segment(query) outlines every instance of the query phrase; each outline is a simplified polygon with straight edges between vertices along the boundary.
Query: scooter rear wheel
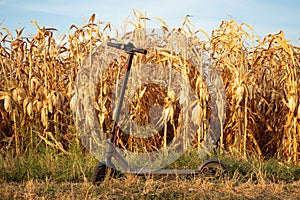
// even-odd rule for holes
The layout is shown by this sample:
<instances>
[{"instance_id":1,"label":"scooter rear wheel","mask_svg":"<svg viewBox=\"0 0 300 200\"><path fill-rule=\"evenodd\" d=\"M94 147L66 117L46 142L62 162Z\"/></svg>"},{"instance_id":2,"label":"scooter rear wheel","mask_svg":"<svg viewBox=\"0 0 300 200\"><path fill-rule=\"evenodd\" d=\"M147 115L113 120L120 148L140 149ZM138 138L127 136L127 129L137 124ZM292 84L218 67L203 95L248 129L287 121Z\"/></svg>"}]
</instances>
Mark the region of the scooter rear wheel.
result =
<instances>
[{"instance_id":1,"label":"scooter rear wheel","mask_svg":"<svg viewBox=\"0 0 300 200\"><path fill-rule=\"evenodd\" d=\"M228 171L229 167L225 162L219 159L215 158L212 158L205 161L201 164L199 174L205 178L208 179L216 178L220 178Z\"/></svg>"}]
</instances>

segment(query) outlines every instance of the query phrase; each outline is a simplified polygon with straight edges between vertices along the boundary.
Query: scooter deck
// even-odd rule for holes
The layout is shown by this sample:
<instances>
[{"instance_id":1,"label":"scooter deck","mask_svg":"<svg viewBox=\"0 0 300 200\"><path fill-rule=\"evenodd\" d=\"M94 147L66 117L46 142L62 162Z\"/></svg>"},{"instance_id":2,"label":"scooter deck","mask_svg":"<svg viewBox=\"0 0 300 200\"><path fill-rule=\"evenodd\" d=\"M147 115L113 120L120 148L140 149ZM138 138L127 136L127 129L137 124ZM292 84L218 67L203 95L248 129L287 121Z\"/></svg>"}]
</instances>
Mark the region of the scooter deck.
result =
<instances>
[{"instance_id":1,"label":"scooter deck","mask_svg":"<svg viewBox=\"0 0 300 200\"><path fill-rule=\"evenodd\" d=\"M142 170L132 170L127 173L140 175L147 174L153 174L157 175L162 174L160 175L167 174L195 174L199 174L200 169L167 169L153 170L146 169Z\"/></svg>"}]
</instances>

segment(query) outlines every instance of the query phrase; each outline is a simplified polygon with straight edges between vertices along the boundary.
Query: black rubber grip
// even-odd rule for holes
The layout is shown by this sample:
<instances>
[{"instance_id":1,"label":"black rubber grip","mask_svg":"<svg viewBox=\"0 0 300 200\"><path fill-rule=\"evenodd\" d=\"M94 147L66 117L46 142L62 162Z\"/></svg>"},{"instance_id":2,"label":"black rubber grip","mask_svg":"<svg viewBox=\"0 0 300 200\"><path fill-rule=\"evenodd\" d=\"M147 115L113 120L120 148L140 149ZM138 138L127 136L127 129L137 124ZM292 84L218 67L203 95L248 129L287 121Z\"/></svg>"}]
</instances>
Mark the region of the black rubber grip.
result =
<instances>
[{"instance_id":1,"label":"black rubber grip","mask_svg":"<svg viewBox=\"0 0 300 200\"><path fill-rule=\"evenodd\" d=\"M143 54L147 54L147 50L145 49L134 48L134 50L133 48L134 52L140 53Z\"/></svg>"},{"instance_id":2,"label":"black rubber grip","mask_svg":"<svg viewBox=\"0 0 300 200\"><path fill-rule=\"evenodd\" d=\"M107 46L113 47L118 49L122 49L125 47L122 47L122 44L115 43L109 42L107 42ZM124 45L123 44L123 46L124 46Z\"/></svg>"}]
</instances>

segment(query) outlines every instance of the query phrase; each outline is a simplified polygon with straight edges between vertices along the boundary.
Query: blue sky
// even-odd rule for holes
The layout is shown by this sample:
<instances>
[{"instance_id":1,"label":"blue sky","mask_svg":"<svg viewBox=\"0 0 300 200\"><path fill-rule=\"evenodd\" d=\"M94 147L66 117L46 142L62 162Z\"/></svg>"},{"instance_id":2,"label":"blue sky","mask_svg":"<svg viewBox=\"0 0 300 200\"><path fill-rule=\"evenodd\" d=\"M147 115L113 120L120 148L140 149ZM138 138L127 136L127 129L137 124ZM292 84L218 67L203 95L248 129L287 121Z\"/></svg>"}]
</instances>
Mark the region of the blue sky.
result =
<instances>
[{"instance_id":1,"label":"blue sky","mask_svg":"<svg viewBox=\"0 0 300 200\"><path fill-rule=\"evenodd\" d=\"M243 22L251 25L254 29L256 35L264 36L270 33L276 33L283 30L287 39L291 40L293 44L299 46L300 42L300 0L41 0L37 1L29 0L0 0L0 26L9 28L12 32L17 28L25 28L24 34L36 33L36 29L30 21L34 19L40 26L53 27L57 28L60 34L64 34L72 24L83 25L94 12L98 20L105 22L111 22L112 26L116 28L120 27L129 16L130 20L132 16L132 9L135 8L146 13L151 20L147 26L150 28L159 28L159 23L152 17L158 17L163 19L170 27L179 27L187 14L194 16L190 19L194 24L196 29L202 29L210 34L212 30L217 28L220 24L222 20L230 20L231 17L239 23Z\"/></svg>"}]
</instances>

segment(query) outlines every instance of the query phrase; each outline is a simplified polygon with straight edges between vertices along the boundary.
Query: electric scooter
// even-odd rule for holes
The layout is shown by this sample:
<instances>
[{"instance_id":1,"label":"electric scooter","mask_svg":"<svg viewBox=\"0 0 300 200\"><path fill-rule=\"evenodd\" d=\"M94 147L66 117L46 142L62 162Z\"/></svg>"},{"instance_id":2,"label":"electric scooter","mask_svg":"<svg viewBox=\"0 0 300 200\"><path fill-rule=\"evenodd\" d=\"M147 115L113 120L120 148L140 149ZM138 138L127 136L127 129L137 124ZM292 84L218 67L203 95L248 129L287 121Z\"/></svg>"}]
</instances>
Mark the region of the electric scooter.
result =
<instances>
[{"instance_id":1,"label":"electric scooter","mask_svg":"<svg viewBox=\"0 0 300 200\"><path fill-rule=\"evenodd\" d=\"M206 160L200 165L198 169L167 169L151 170L147 169L137 170L133 170L122 156L116 149L116 135L119 128L118 124L120 116L121 109L124 98L129 76L133 59L135 53L147 54L147 49L136 48L132 43L124 44L117 43L107 42L107 46L125 51L129 55L126 66L126 71L121 90L119 100L117 105L115 117L109 138L105 140L104 147L104 159L97 164L92 175L91 180L94 185L104 180L107 173L110 172L111 175L116 173L114 164L111 162L113 157L116 161L126 173L140 175L153 174L168 175L172 174L181 175L191 175L202 174L206 177L211 177L225 173L230 167L223 161L217 158L211 158Z\"/></svg>"}]
</instances>

